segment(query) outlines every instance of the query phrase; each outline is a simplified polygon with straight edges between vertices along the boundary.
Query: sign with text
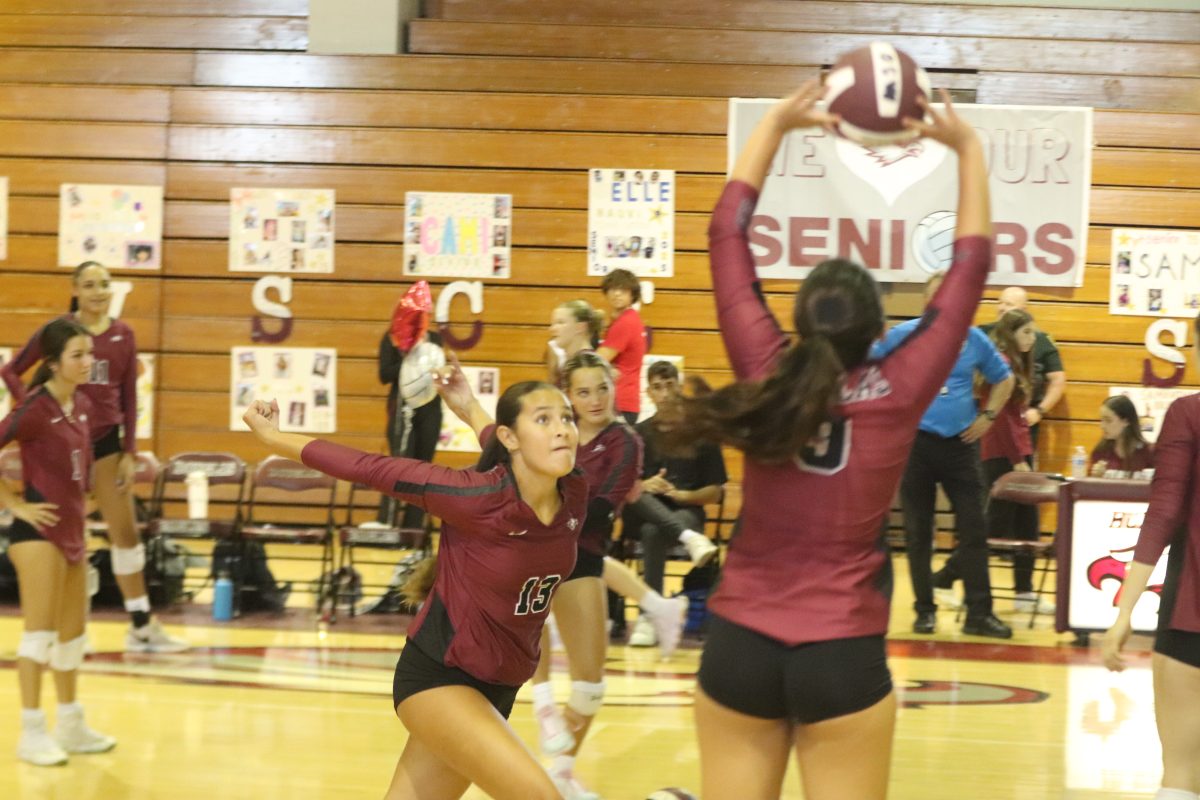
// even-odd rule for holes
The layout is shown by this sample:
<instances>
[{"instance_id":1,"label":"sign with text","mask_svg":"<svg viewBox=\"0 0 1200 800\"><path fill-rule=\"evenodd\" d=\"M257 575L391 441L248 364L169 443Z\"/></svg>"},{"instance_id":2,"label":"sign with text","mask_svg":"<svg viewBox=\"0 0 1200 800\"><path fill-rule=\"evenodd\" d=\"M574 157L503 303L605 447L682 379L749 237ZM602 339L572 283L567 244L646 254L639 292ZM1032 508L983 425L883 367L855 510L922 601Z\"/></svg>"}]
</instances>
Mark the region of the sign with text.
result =
<instances>
[{"instance_id":1,"label":"sign with text","mask_svg":"<svg viewBox=\"0 0 1200 800\"><path fill-rule=\"evenodd\" d=\"M923 138L906 146L864 147L816 128L793 131L785 137L774 159L748 231L760 278L801 279L822 260L841 256L865 264L880 282L924 282L931 273L946 269L951 262L957 202L957 158L938 142ZM995 237L992 285L1080 286L1084 272L1091 172L1092 108L964 105L954 107L979 133L989 166L992 212ZM733 163L757 123L776 100L730 99L729 164Z\"/></svg>"},{"instance_id":2,"label":"sign with text","mask_svg":"<svg viewBox=\"0 0 1200 800\"><path fill-rule=\"evenodd\" d=\"M673 170L639 169L591 169L589 180L589 211L588 276L603 276L618 268L629 270L640 278L673 277L675 175Z\"/></svg>"},{"instance_id":3,"label":"sign with text","mask_svg":"<svg viewBox=\"0 0 1200 800\"><path fill-rule=\"evenodd\" d=\"M161 269L163 190L162 186L62 184L60 188L60 212L58 246L58 266L75 267L86 261L96 261L109 268Z\"/></svg>"},{"instance_id":4,"label":"sign with text","mask_svg":"<svg viewBox=\"0 0 1200 800\"><path fill-rule=\"evenodd\" d=\"M1200 231L1165 230L1116 228L1112 232L1110 275L1110 314L1194 318L1200 311Z\"/></svg>"},{"instance_id":5,"label":"sign with text","mask_svg":"<svg viewBox=\"0 0 1200 800\"><path fill-rule=\"evenodd\" d=\"M407 192L405 202L403 275L422 277L506 278L511 276L512 195L426 192Z\"/></svg>"}]
</instances>

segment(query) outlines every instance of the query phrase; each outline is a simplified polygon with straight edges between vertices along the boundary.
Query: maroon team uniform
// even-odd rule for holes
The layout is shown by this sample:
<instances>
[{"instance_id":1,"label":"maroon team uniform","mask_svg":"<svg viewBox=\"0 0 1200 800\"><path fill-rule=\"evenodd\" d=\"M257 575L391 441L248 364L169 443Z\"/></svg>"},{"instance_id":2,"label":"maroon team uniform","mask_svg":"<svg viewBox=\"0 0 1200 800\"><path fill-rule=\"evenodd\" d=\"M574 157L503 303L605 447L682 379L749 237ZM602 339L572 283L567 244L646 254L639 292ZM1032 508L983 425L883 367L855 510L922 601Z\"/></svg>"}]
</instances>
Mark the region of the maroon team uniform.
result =
<instances>
[{"instance_id":1,"label":"maroon team uniform","mask_svg":"<svg viewBox=\"0 0 1200 800\"><path fill-rule=\"evenodd\" d=\"M579 541L579 560L571 577L600 577L603 569L603 557L607 554L615 521L631 491L640 478L643 454L643 443L635 431L622 421L618 420L611 423L586 444L578 445L576 466L586 478L588 489L588 503L586 519Z\"/></svg>"},{"instance_id":2,"label":"maroon team uniform","mask_svg":"<svg viewBox=\"0 0 1200 800\"><path fill-rule=\"evenodd\" d=\"M502 465L485 472L459 470L415 460L374 455L319 440L304 446L302 463L340 479L361 483L420 507L442 520L436 579L430 594L410 626L401 666L414 657L461 672L485 684L511 688L512 694L532 676L540 656L540 636L555 587L572 572L587 500L587 483L576 470L558 481L564 503L552 523L543 524L519 494L509 469ZM396 693L396 705L408 694Z\"/></svg>"},{"instance_id":3,"label":"maroon team uniform","mask_svg":"<svg viewBox=\"0 0 1200 800\"><path fill-rule=\"evenodd\" d=\"M129 453L136 453L136 428L137 406L136 390L137 372L137 347L132 329L122 321L114 318L106 331L92 337L95 359L90 382L79 387L92 403L92 435L95 442L114 435L117 426L123 426L123 442L119 442L120 448ZM42 360L40 345L40 328L12 361L0 368L0 374L16 402L26 393L19 377ZM73 315L69 314L61 318L78 321Z\"/></svg>"},{"instance_id":4,"label":"maroon team uniform","mask_svg":"<svg viewBox=\"0 0 1200 800\"><path fill-rule=\"evenodd\" d=\"M717 618L760 644L784 651L808 643L873 641L882 670L876 700L891 690L881 640L887 629L891 587L890 560L880 532L913 443L920 418L948 376L962 346L980 298L990 262L990 241L982 236L955 241L954 264L911 337L883 359L864 363L846 374L839 403L814 440L788 464L766 464L747 457L744 468L743 505L719 586L708 605ZM738 380L761 380L771 374L789 342L767 307L758 285L746 231L758 196L752 186L736 181L728 183L715 209L709 229L712 273L720 330ZM814 721L848 712L845 708L826 713L750 705L737 710L762 716ZM713 675L736 669L736 662L721 663L715 647L712 656ZM731 705L709 689L702 662L701 684L715 700ZM725 650L741 646L740 640L729 638ZM725 685L739 692L735 675Z\"/></svg>"},{"instance_id":5,"label":"maroon team uniform","mask_svg":"<svg viewBox=\"0 0 1200 800\"><path fill-rule=\"evenodd\" d=\"M27 394L0 424L0 448L14 440L20 444L25 502L52 503L57 506L58 522L39 531L22 520L15 520L10 531L11 544L43 538L57 545L71 564L81 562L86 554L84 531L85 509L84 497L88 488L92 453L91 423L92 405L81 389L75 393L73 410L68 415L44 386L39 386Z\"/></svg>"}]
</instances>

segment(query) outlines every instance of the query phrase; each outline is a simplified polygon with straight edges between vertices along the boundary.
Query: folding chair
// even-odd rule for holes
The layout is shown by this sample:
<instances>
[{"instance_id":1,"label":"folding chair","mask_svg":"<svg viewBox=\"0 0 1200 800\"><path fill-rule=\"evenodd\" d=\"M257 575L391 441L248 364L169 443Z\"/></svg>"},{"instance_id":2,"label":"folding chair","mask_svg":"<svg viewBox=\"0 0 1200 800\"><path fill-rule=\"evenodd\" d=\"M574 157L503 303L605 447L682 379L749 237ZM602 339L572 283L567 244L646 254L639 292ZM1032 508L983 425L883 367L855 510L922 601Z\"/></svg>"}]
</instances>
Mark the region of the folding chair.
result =
<instances>
[{"instance_id":1,"label":"folding chair","mask_svg":"<svg viewBox=\"0 0 1200 800\"><path fill-rule=\"evenodd\" d=\"M356 523L354 519L356 510L365 506L375 513L379 507L378 494L374 489L358 484L350 484L345 524L338 528L339 547L338 574L354 575L357 566L396 567L400 561L399 556L383 560L356 560L356 551L363 549L399 553L407 551L423 556L431 554L432 517L426 513L424 528L406 528ZM331 612L335 617L338 600L343 600L351 617L356 615L355 591L332 597ZM369 588L386 593L392 587L390 582L383 583L365 580L357 587L364 591ZM363 494L367 496L369 503L363 503Z\"/></svg>"},{"instance_id":2,"label":"folding chair","mask_svg":"<svg viewBox=\"0 0 1200 800\"><path fill-rule=\"evenodd\" d=\"M337 479L292 460L277 456L269 456L258 464L252 477L245 519L239 530L242 558L246 557L249 542L260 542L264 547L268 544L279 544L320 547L320 554L315 556L273 552L270 560L281 561L318 562L319 570L315 585L316 604L318 609L325 594L325 580L332 577L334 560L333 555L334 507ZM300 516L314 518L295 521L297 508L301 510ZM282 521L279 517L292 517L292 521ZM235 585L235 597L241 587Z\"/></svg>"},{"instance_id":3,"label":"folding chair","mask_svg":"<svg viewBox=\"0 0 1200 800\"><path fill-rule=\"evenodd\" d=\"M1002 556L1009 560L1024 555L1034 559L1034 572L1037 577L1033 607L1027 627L1032 628L1039 613L1042 599L1047 595L1046 585L1049 574L1055 570L1055 544L1053 539L1023 540L1004 538L988 538L987 543L989 556ZM1001 476L994 484L990 493L992 498L1020 504L1036 506L1046 503L1057 502L1061 481L1043 473L1013 471ZM1008 589L1000 588L1000 594L1010 593L1015 599L1015 588ZM996 596L996 586L992 594Z\"/></svg>"}]
</instances>

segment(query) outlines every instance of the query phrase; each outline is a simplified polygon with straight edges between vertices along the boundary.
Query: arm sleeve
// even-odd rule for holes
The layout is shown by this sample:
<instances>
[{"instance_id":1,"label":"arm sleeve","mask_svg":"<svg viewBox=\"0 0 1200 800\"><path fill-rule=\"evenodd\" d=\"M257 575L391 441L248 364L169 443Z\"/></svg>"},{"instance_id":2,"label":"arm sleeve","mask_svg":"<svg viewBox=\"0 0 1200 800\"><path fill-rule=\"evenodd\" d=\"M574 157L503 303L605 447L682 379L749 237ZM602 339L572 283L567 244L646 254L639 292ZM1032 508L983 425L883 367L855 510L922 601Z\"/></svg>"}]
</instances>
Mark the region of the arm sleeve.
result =
<instances>
[{"instance_id":1,"label":"arm sleeve","mask_svg":"<svg viewBox=\"0 0 1200 800\"><path fill-rule=\"evenodd\" d=\"M892 388L892 397L910 418L919 418L928 407L947 378L961 350L980 300L991 262L991 240L981 236L971 236L955 240L953 262L942 284L929 303L911 335L882 361L882 369Z\"/></svg>"},{"instance_id":2,"label":"arm sleeve","mask_svg":"<svg viewBox=\"0 0 1200 800\"><path fill-rule=\"evenodd\" d=\"M643 447L641 438L626 428L625 435L609 450L614 454L604 468L605 479L592 494L592 499L605 499L611 508L618 510L623 506L634 484L641 476Z\"/></svg>"},{"instance_id":3,"label":"arm sleeve","mask_svg":"<svg viewBox=\"0 0 1200 800\"><path fill-rule=\"evenodd\" d=\"M874 359L881 359L894 350L907 336L911 331L911 327L902 323L891 327L882 339L873 343L870 353L870 357Z\"/></svg>"},{"instance_id":4,"label":"arm sleeve","mask_svg":"<svg viewBox=\"0 0 1200 800\"><path fill-rule=\"evenodd\" d=\"M137 453L137 408L138 404L137 393L138 367L137 348L132 329L127 333L128 353L121 390L121 400L124 422L124 451L130 454Z\"/></svg>"},{"instance_id":5,"label":"arm sleeve","mask_svg":"<svg viewBox=\"0 0 1200 800\"><path fill-rule=\"evenodd\" d=\"M381 384L389 385L397 382L402 359L398 350L391 341L389 333L384 333L379 346L378 361L378 376Z\"/></svg>"},{"instance_id":6,"label":"arm sleeve","mask_svg":"<svg viewBox=\"0 0 1200 800\"><path fill-rule=\"evenodd\" d=\"M476 515L497 487L488 473L454 469L419 460L371 454L323 440L315 440L305 446L301 453L301 460L305 465L342 480L359 483L417 506L440 518L460 523Z\"/></svg>"},{"instance_id":7,"label":"arm sleeve","mask_svg":"<svg viewBox=\"0 0 1200 800\"><path fill-rule=\"evenodd\" d=\"M1166 414L1155 448L1155 473L1152 484L1150 501L1134 554L1134 560L1142 564L1155 565L1181 525L1185 524L1192 495L1192 474L1196 453L1196 438L1185 403L1189 398L1182 398L1173 402Z\"/></svg>"},{"instance_id":8,"label":"arm sleeve","mask_svg":"<svg viewBox=\"0 0 1200 800\"><path fill-rule=\"evenodd\" d=\"M0 367L0 375L12 396L14 406L18 405L28 392L21 380L21 376L41 360L40 339L41 329L39 328L18 354L9 362Z\"/></svg>"},{"instance_id":9,"label":"arm sleeve","mask_svg":"<svg viewBox=\"0 0 1200 800\"><path fill-rule=\"evenodd\" d=\"M710 264L719 325L724 343L736 376L740 379L761 379L770 374L788 341L765 303L749 246L748 231L750 219L759 195L749 184L732 180L726 186L714 210L709 227Z\"/></svg>"},{"instance_id":10,"label":"arm sleeve","mask_svg":"<svg viewBox=\"0 0 1200 800\"><path fill-rule=\"evenodd\" d=\"M17 404L12 410L0 423L0 449L12 441L24 441L30 439L32 435L32 417L27 414L28 406L23 404Z\"/></svg>"},{"instance_id":11,"label":"arm sleeve","mask_svg":"<svg viewBox=\"0 0 1200 800\"><path fill-rule=\"evenodd\" d=\"M989 337L977 328L971 328L969 335L974 338L978 339L982 354L978 369L988 383L994 385L1008 378L1012 374L1011 368L1006 360Z\"/></svg>"}]
</instances>

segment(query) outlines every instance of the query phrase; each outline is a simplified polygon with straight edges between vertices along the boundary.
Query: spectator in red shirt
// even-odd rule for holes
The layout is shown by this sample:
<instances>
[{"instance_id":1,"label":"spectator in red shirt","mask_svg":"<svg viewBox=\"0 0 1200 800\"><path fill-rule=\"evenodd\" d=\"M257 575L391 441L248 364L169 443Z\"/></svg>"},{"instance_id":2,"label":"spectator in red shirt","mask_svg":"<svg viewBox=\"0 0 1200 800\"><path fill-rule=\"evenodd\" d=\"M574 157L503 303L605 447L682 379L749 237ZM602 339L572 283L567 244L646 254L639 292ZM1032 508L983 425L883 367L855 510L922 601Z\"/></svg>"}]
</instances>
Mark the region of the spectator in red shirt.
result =
<instances>
[{"instance_id":1,"label":"spectator in red shirt","mask_svg":"<svg viewBox=\"0 0 1200 800\"><path fill-rule=\"evenodd\" d=\"M990 488L1003 475L1012 471L1030 471L1032 466L1033 445L1026 413L1032 395L1033 377L1033 348L1038 334L1032 316L1024 311L1015 309L1005 312L988 334L1012 369L1016 381L1010 396L981 441L981 457L986 487ZM1039 536L1039 518L1036 506L989 498L986 513L987 537L1036 541ZM1014 607L1019 611L1034 611L1035 605L1039 614L1054 614L1054 603L1037 596L1032 587L1033 555L1019 553L1013 556L1015 595Z\"/></svg>"},{"instance_id":2,"label":"spectator in red shirt","mask_svg":"<svg viewBox=\"0 0 1200 800\"><path fill-rule=\"evenodd\" d=\"M542 382L515 383L497 402L495 427L474 397L460 369L453 369L437 382L447 405L480 435L483 452L475 468L457 470L415 459L374 455L302 435L280 432L278 404L256 401L243 417L249 427L271 450L343 480L365 484L423 508L443 521L433 581L411 626L392 683L394 710L410 734L394 773L386 798L460 797L473 782L490 797L516 800L561 798L552 780L506 722L520 686L532 675L537 662L540 635L556 588L573 569L587 501L587 484L574 467L578 433L569 404L558 389Z\"/></svg>"},{"instance_id":3,"label":"spectator in red shirt","mask_svg":"<svg viewBox=\"0 0 1200 800\"><path fill-rule=\"evenodd\" d=\"M641 299L640 285L635 275L627 270L617 268L604 277L601 288L612 310L614 318L597 352L617 370L616 391L616 409L630 425L636 424L639 415L641 394L640 379L643 360L647 350L644 324L635 306Z\"/></svg>"},{"instance_id":4,"label":"spectator in red shirt","mask_svg":"<svg viewBox=\"0 0 1200 800\"><path fill-rule=\"evenodd\" d=\"M1089 473L1095 477L1129 477L1134 473L1153 468L1154 464L1153 446L1145 440L1136 408L1131 400L1125 395L1116 395L1106 399L1101 405L1099 419L1102 437L1091 453Z\"/></svg>"},{"instance_id":5,"label":"spectator in red shirt","mask_svg":"<svg viewBox=\"0 0 1200 800\"><path fill-rule=\"evenodd\" d=\"M1154 796L1162 800L1194 800L1200 792L1200 728L1195 710L1200 706L1200 501L1194 486L1200 471L1200 393L1177 398L1167 410L1155 449L1156 464L1150 500L1134 554L1121 589L1116 620L1103 639L1103 660L1108 669L1121 672L1126 665L1120 654L1132 631L1131 614L1164 550L1170 545L1166 574L1160 598L1158 628L1153 647L1152 666L1156 721L1162 748L1163 773L1160 791ZM1193 331L1200 338L1200 317L1196 318ZM1200 348L1193 347L1193 356L1200 367Z\"/></svg>"},{"instance_id":6,"label":"spectator in red shirt","mask_svg":"<svg viewBox=\"0 0 1200 800\"><path fill-rule=\"evenodd\" d=\"M135 465L137 404L136 387L138 372L137 349L133 330L125 323L108 315L112 297L110 273L101 264L90 260L79 265L73 273L73 295L68 316L61 317L83 324L94 340L94 362L92 374L80 388L93 404L92 426L93 490L96 503L107 525L113 570L132 624L126 634L126 648L131 652L162 653L186 651L188 643L168 634L152 616L144 578L145 551L137 529L132 488ZM42 357L38 331L12 361L0 368L0 374L16 400L25 393L19 378Z\"/></svg>"},{"instance_id":7,"label":"spectator in red shirt","mask_svg":"<svg viewBox=\"0 0 1200 800\"><path fill-rule=\"evenodd\" d=\"M91 455L93 406L80 387L88 381L94 363L92 338L85 327L68 319L58 319L44 326L37 342L42 359L29 390L0 424L0 447L17 440L21 450L23 493L20 497L0 479L0 507L7 507L16 518L9 532L9 555L18 575L24 630L16 652L22 711L17 757L40 767L65 763L69 753L100 753L113 749L117 740L88 728L76 698L78 670L84 658L86 613L86 549L84 541L84 496L87 489ZM47 665L52 669L59 702L56 731L50 736L40 702L42 677Z\"/></svg>"}]
</instances>

